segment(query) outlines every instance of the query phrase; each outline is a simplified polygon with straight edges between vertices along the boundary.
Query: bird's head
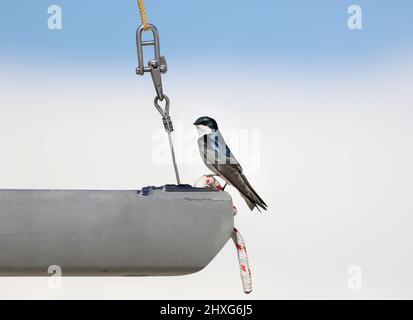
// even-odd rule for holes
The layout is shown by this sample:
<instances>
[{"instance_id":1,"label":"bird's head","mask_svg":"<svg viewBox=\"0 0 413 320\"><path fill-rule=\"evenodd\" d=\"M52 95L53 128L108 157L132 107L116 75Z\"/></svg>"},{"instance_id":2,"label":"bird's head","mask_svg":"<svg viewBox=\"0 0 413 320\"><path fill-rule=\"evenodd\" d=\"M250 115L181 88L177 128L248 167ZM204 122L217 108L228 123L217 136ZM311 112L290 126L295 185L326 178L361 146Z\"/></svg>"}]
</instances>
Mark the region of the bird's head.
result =
<instances>
[{"instance_id":1,"label":"bird's head","mask_svg":"<svg viewBox=\"0 0 413 320\"><path fill-rule=\"evenodd\" d=\"M213 119L207 116L205 116L198 118L194 123L194 124L196 127L200 136L216 131L218 128L217 122Z\"/></svg>"}]
</instances>

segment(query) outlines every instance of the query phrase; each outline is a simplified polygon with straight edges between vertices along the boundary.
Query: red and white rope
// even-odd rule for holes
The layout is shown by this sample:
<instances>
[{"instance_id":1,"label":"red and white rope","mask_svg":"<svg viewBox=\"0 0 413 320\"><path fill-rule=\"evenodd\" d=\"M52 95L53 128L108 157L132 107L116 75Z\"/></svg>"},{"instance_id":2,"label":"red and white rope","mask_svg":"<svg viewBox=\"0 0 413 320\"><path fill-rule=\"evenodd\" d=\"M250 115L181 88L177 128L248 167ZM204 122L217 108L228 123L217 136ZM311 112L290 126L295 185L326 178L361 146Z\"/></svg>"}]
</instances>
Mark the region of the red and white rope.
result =
<instances>
[{"instance_id":1,"label":"red and white rope","mask_svg":"<svg viewBox=\"0 0 413 320\"><path fill-rule=\"evenodd\" d=\"M244 292L248 294L252 292L252 287L251 272L247 253L244 239L238 230L235 227L231 236L231 237L237 249L238 261L239 261L240 273ZM208 188L222 190L222 188L218 180L212 175L204 175L195 182L195 187ZM237 213L237 208L233 205L234 215L238 214Z\"/></svg>"},{"instance_id":2,"label":"red and white rope","mask_svg":"<svg viewBox=\"0 0 413 320\"><path fill-rule=\"evenodd\" d=\"M252 285L251 272L247 253L244 239L238 230L235 227L232 235L232 239L236 245L239 263L241 278L244 292L248 294L252 292Z\"/></svg>"}]
</instances>

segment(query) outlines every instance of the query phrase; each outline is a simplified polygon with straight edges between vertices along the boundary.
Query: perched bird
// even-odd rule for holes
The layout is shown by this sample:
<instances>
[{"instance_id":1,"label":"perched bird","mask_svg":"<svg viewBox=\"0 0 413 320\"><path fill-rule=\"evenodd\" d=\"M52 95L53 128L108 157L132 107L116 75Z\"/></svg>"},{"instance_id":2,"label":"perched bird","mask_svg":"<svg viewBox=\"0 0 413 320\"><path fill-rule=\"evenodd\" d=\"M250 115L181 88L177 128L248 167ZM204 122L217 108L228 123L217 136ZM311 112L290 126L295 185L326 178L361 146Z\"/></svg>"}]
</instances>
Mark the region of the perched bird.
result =
<instances>
[{"instance_id":1,"label":"perched bird","mask_svg":"<svg viewBox=\"0 0 413 320\"><path fill-rule=\"evenodd\" d=\"M233 155L222 136L218 128L217 122L210 117L204 116L196 120L194 124L199 132L198 144L201 156L204 162L209 169L228 183L237 189L245 200L249 208L253 210L254 208L267 210L267 205L255 191L250 184L244 174L241 166Z\"/></svg>"}]
</instances>

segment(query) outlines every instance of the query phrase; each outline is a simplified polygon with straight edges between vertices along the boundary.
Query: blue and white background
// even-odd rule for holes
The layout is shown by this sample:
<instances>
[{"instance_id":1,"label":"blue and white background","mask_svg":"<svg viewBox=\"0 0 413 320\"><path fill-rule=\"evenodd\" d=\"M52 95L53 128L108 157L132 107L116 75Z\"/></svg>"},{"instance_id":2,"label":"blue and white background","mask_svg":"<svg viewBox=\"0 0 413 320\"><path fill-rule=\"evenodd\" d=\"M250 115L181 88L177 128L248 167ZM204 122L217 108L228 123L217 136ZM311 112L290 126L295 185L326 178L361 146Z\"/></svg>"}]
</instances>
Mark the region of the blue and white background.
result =
<instances>
[{"instance_id":1,"label":"blue and white background","mask_svg":"<svg viewBox=\"0 0 413 320\"><path fill-rule=\"evenodd\" d=\"M266 214L250 213L234 189L229 189L238 208L236 224L246 239L253 275L254 292L248 297L242 293L235 250L230 243L204 271L190 276L165 278L64 278L61 290L50 290L47 279L0 278L0 298L262 298L413 298L413 236L411 232L413 225L413 90L413 1L360 0L344 1L318 0L200 1L180 0L174 1L146 0L149 19L160 31L162 53L167 57L169 71L163 78L165 91L172 100L171 113L177 129L175 135L178 159L183 182L192 183L207 171L196 152L196 133L191 123L202 114L215 118L254 186L270 206ZM1 0L0 8L0 188L136 189L147 185L173 183L174 177L168 154L162 158L163 132L160 118L153 106L154 89L149 75L138 77L134 72L137 63L135 33L140 21L135 1ZM348 9L352 4L362 7L362 30L352 30L347 27ZM62 30L50 30L48 9L52 4L62 7Z\"/></svg>"}]
</instances>

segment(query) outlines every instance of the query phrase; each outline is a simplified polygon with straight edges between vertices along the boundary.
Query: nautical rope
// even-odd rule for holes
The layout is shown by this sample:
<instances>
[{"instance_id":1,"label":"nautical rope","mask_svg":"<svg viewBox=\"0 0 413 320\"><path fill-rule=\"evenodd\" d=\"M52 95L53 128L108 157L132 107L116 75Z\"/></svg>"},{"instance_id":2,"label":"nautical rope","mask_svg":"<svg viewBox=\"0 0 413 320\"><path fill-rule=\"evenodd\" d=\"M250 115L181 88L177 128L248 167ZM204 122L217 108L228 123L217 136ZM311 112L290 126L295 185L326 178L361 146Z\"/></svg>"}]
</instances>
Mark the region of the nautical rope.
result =
<instances>
[{"instance_id":1,"label":"nautical rope","mask_svg":"<svg viewBox=\"0 0 413 320\"><path fill-rule=\"evenodd\" d=\"M231 237L237 249L241 278L242 282L244 291L247 294L251 293L252 291L251 270L250 269L249 262L244 240L242 236L235 227Z\"/></svg>"},{"instance_id":2,"label":"nautical rope","mask_svg":"<svg viewBox=\"0 0 413 320\"><path fill-rule=\"evenodd\" d=\"M148 30L149 28L148 19L144 3L144 0L137 0L140 14L142 23L144 30Z\"/></svg>"}]
</instances>

